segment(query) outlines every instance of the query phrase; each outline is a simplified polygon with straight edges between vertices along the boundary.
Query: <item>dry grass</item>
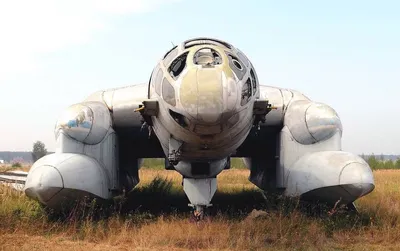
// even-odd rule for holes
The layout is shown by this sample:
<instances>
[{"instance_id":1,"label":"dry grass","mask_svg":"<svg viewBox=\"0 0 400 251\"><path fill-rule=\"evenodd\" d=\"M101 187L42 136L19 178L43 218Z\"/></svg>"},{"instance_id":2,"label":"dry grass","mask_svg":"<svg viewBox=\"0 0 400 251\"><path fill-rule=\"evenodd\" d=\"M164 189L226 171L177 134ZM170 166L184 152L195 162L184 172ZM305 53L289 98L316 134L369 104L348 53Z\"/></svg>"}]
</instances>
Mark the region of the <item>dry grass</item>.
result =
<instances>
[{"instance_id":1,"label":"dry grass","mask_svg":"<svg viewBox=\"0 0 400 251\"><path fill-rule=\"evenodd\" d=\"M356 202L361 215L338 214L331 216L325 214L314 216L304 213L296 207L296 203L288 201L275 201L267 203L259 191L247 181L248 171L235 169L224 171L218 178L219 189L213 200L214 208L211 217L199 224L190 220L187 200L180 185L181 177L175 172L161 170L141 169L141 183L130 195L127 201L117 203L119 207L113 206L110 215L105 210L103 215L88 213L84 218L75 214L64 217L51 217L35 202L28 199L22 194L0 185L0 250L194 250L202 249L213 250L288 250L400 250L400 170L375 170L376 188L373 193ZM267 209L268 215L256 218L245 218L253 208Z\"/></svg>"},{"instance_id":2,"label":"dry grass","mask_svg":"<svg viewBox=\"0 0 400 251\"><path fill-rule=\"evenodd\" d=\"M29 171L30 167L30 165L25 164L20 167L13 167L9 164L4 164L0 165L0 172L11 171L18 171L16 170L25 171Z\"/></svg>"}]
</instances>

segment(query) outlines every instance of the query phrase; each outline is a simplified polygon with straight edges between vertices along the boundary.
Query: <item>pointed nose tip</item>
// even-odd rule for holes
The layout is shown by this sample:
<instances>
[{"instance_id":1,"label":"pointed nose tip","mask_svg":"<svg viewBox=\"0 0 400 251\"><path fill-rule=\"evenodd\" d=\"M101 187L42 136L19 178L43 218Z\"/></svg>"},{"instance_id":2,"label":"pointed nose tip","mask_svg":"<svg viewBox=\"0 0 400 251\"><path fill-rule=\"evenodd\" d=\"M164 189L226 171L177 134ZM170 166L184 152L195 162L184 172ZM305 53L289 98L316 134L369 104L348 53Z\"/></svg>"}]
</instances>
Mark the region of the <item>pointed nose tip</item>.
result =
<instances>
[{"instance_id":1,"label":"pointed nose tip","mask_svg":"<svg viewBox=\"0 0 400 251\"><path fill-rule=\"evenodd\" d=\"M341 185L350 195L356 199L361 197L371 192L375 188L374 184L368 183L360 183L356 184L349 184Z\"/></svg>"},{"instance_id":2,"label":"pointed nose tip","mask_svg":"<svg viewBox=\"0 0 400 251\"><path fill-rule=\"evenodd\" d=\"M57 169L53 166L43 165L44 166L39 166L33 169L28 175L25 185L24 190L26 195L31 198L39 201L45 204L56 194L63 189L63 181L61 176Z\"/></svg>"},{"instance_id":3,"label":"pointed nose tip","mask_svg":"<svg viewBox=\"0 0 400 251\"><path fill-rule=\"evenodd\" d=\"M340 175L340 184L350 195L358 198L363 196L371 192L375 188L373 174L367 163L354 162L345 166L342 171Z\"/></svg>"}]
</instances>

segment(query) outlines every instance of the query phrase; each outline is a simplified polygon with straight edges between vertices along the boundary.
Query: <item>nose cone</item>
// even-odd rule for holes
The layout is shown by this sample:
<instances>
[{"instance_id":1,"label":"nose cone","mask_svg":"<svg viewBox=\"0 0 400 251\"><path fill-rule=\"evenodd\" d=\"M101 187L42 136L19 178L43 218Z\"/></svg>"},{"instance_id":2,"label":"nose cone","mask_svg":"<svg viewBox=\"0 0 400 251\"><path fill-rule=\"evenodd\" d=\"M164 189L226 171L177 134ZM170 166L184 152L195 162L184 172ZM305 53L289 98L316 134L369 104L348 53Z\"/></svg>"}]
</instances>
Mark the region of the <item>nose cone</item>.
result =
<instances>
[{"instance_id":1,"label":"nose cone","mask_svg":"<svg viewBox=\"0 0 400 251\"><path fill-rule=\"evenodd\" d=\"M358 162L352 162L344 167L341 173L339 178L340 182L340 186L344 188L352 197L358 198L363 196L371 192L375 188L373 174L370 168L365 164Z\"/></svg>"},{"instance_id":2,"label":"nose cone","mask_svg":"<svg viewBox=\"0 0 400 251\"><path fill-rule=\"evenodd\" d=\"M53 196L63 189L63 181L61 175L55 167L46 165L42 165L37 167L31 171L28 175L25 185L24 190L26 195L31 198L39 201L46 204Z\"/></svg>"},{"instance_id":3,"label":"nose cone","mask_svg":"<svg viewBox=\"0 0 400 251\"><path fill-rule=\"evenodd\" d=\"M191 68L183 78L180 89L180 97L181 103L185 110L201 124L215 124L221 122L222 115L234 109L236 98L236 88L234 80L229 77L232 73L220 67L200 68Z\"/></svg>"}]
</instances>

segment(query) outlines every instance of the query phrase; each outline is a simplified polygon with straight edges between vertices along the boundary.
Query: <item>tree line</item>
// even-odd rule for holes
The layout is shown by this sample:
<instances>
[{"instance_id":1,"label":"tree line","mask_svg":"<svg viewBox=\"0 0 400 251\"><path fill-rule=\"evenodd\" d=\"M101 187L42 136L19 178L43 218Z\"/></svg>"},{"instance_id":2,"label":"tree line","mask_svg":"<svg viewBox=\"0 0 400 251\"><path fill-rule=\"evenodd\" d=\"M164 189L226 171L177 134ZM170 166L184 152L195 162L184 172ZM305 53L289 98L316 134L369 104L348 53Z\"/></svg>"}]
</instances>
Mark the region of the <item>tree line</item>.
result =
<instances>
[{"instance_id":1,"label":"tree line","mask_svg":"<svg viewBox=\"0 0 400 251\"><path fill-rule=\"evenodd\" d=\"M387 169L400 169L400 158L397 158L397 160L393 160L391 159L385 160L382 154L380 157L378 157L373 154L369 156L368 157L363 154L360 156L368 163L372 170Z\"/></svg>"},{"instance_id":2,"label":"tree line","mask_svg":"<svg viewBox=\"0 0 400 251\"><path fill-rule=\"evenodd\" d=\"M377 156L373 154L367 156L363 154L360 156L368 163L372 170L387 169L400 169L400 156L396 160L388 159L386 161L384 155ZM49 154L44 143L40 141L33 142L33 148L31 154L33 162L34 162L46 155ZM237 168L241 168L239 167L245 168L241 160L234 158L231 165ZM15 158L10 162L14 165L19 165L23 162L23 158ZM155 166L153 161L148 160L148 166L151 167ZM160 159L158 165L163 165L163 159Z\"/></svg>"}]
</instances>

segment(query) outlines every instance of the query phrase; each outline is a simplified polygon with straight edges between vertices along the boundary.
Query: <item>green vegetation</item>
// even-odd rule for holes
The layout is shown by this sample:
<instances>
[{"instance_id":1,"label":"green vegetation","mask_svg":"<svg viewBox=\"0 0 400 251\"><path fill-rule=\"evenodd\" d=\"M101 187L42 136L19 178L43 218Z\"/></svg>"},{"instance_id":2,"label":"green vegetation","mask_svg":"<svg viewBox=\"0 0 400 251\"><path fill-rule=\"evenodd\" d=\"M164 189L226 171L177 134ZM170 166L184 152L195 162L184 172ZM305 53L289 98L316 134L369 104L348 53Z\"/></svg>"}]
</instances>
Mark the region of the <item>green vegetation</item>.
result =
<instances>
[{"instance_id":1,"label":"green vegetation","mask_svg":"<svg viewBox=\"0 0 400 251\"><path fill-rule=\"evenodd\" d=\"M22 167L22 164L18 162L14 163L10 166L13 168L18 168Z\"/></svg>"},{"instance_id":2,"label":"green vegetation","mask_svg":"<svg viewBox=\"0 0 400 251\"><path fill-rule=\"evenodd\" d=\"M40 141L36 141L33 145L32 154L32 158L33 162L34 162L46 155L48 153L44 143Z\"/></svg>"},{"instance_id":3,"label":"green vegetation","mask_svg":"<svg viewBox=\"0 0 400 251\"><path fill-rule=\"evenodd\" d=\"M373 154L367 157L366 158L363 154L362 156L367 162L370 166L372 170L391 169L400 169L400 159L399 157L396 161L390 160L392 159L386 160L384 160L384 158L382 156L378 158L374 155Z\"/></svg>"},{"instance_id":4,"label":"green vegetation","mask_svg":"<svg viewBox=\"0 0 400 251\"><path fill-rule=\"evenodd\" d=\"M400 158L394 161L390 159L386 160L381 156L378 157L372 154L373 155L364 156L366 155L361 155L361 156L370 166L372 170L393 169L400 169ZM145 159L143 163L143 168L149 168L153 169L162 170L164 169L164 159ZM241 158L231 158L231 168L234 169L246 169L246 167L243 162Z\"/></svg>"},{"instance_id":5,"label":"green vegetation","mask_svg":"<svg viewBox=\"0 0 400 251\"><path fill-rule=\"evenodd\" d=\"M142 168L148 169L149 168L154 169L161 170L165 169L164 164L164 159L160 158L147 158L149 159L144 159L142 166ZM246 169L246 167L243 162L241 158L231 158L231 168L234 169Z\"/></svg>"}]
</instances>

